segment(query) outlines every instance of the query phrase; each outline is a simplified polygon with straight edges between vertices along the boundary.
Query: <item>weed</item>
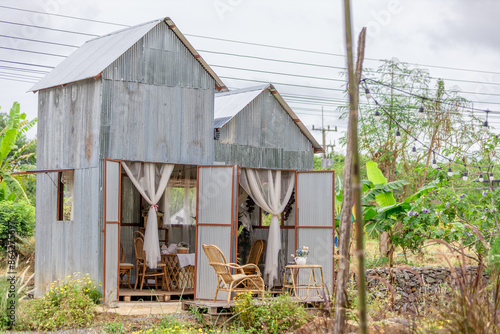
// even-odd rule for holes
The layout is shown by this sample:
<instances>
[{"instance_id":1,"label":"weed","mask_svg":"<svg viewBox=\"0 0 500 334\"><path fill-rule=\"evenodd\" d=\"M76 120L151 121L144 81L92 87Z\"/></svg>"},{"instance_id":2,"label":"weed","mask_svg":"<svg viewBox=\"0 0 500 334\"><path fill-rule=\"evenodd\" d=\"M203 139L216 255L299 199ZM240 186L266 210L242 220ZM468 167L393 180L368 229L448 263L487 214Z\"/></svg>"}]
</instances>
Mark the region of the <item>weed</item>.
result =
<instances>
[{"instance_id":1,"label":"weed","mask_svg":"<svg viewBox=\"0 0 500 334\"><path fill-rule=\"evenodd\" d=\"M30 301L22 303L20 308L18 328L28 330L52 330L60 328L75 328L89 326L91 323L96 313L95 304L100 301L101 295L96 284L91 279L88 274L82 277L76 272L73 276L68 276L64 280L53 282L51 288L40 298Z\"/></svg>"},{"instance_id":2,"label":"weed","mask_svg":"<svg viewBox=\"0 0 500 334\"><path fill-rule=\"evenodd\" d=\"M267 299L253 300L251 293L240 293L235 297L236 305L233 312L237 314L238 319L242 326L251 333L279 333L296 329L307 323L311 318L302 306L295 302L288 295L281 295L275 299Z\"/></svg>"},{"instance_id":3,"label":"weed","mask_svg":"<svg viewBox=\"0 0 500 334\"><path fill-rule=\"evenodd\" d=\"M440 324L447 333L500 333L499 318L500 294L500 279L499 272L495 270L490 282L483 282L483 274L484 264L480 262L476 274L472 275L466 271L464 250L462 246L460 253L460 267L456 269L450 265L453 278L450 288L449 302L446 307L440 310Z\"/></svg>"},{"instance_id":4,"label":"weed","mask_svg":"<svg viewBox=\"0 0 500 334\"><path fill-rule=\"evenodd\" d=\"M380 267L387 265L389 263L389 259L386 257L379 257L375 258L367 258L366 261L365 267L368 269Z\"/></svg>"},{"instance_id":5,"label":"weed","mask_svg":"<svg viewBox=\"0 0 500 334\"><path fill-rule=\"evenodd\" d=\"M104 333L109 334L119 334L123 333L124 329L123 328L123 323L113 322L108 322L103 325L103 329Z\"/></svg>"}]
</instances>

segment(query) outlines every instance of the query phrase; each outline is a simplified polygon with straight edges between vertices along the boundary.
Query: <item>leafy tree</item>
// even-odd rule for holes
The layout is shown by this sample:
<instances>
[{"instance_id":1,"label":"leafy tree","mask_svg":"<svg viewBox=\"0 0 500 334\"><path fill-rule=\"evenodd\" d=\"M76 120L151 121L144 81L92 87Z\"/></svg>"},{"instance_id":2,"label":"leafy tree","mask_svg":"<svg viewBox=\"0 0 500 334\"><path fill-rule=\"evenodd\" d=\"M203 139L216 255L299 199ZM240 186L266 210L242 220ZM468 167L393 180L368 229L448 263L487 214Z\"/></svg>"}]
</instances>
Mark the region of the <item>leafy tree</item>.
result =
<instances>
[{"instance_id":1,"label":"leafy tree","mask_svg":"<svg viewBox=\"0 0 500 334\"><path fill-rule=\"evenodd\" d=\"M367 70L380 84L367 80L366 83L372 95L381 106L380 108L372 102L360 105L359 134L359 147L367 157L377 163L383 174L390 182L402 177L410 183L400 195L402 198L422 187L428 180L428 171L434 157L431 150L443 153L452 160L466 160L478 154L470 149L486 136L477 128L483 122L467 109L471 104L460 96L457 90L445 89L445 83L439 79L435 88L430 88L431 78L427 70L416 68L393 59L386 61L377 70ZM378 110L382 119L374 126L374 117ZM422 147L414 141L414 137L426 144L430 149ZM418 117L420 106L425 110L423 119ZM396 133L399 129L402 140L396 141ZM413 146L417 147L417 156L411 155ZM343 117L347 117L346 107L341 107ZM394 88L403 90L414 95L405 94ZM407 129L410 135L401 129Z\"/></svg>"},{"instance_id":2,"label":"leafy tree","mask_svg":"<svg viewBox=\"0 0 500 334\"><path fill-rule=\"evenodd\" d=\"M329 167L322 167L321 164L322 156L316 155L314 157L314 165L313 170L333 170L336 177L340 177L341 182L344 170L345 155L338 153L334 153L327 159L333 159L333 164ZM360 154L360 164L364 165L371 160L367 157ZM360 176L363 180L367 178L366 171L362 169L360 172Z\"/></svg>"},{"instance_id":3,"label":"leafy tree","mask_svg":"<svg viewBox=\"0 0 500 334\"><path fill-rule=\"evenodd\" d=\"M0 132L0 201L5 200L14 200L17 198L23 198L28 199L26 194L25 187L22 178L18 175L11 175L15 171L33 169L34 167L29 161L36 153L27 151L32 150L36 140L29 141L20 147L16 146L17 141L25 138L26 132L36 124L36 119L30 121L26 120L26 114L20 112L20 108L19 103L15 102L8 115L6 125Z\"/></svg>"}]
</instances>

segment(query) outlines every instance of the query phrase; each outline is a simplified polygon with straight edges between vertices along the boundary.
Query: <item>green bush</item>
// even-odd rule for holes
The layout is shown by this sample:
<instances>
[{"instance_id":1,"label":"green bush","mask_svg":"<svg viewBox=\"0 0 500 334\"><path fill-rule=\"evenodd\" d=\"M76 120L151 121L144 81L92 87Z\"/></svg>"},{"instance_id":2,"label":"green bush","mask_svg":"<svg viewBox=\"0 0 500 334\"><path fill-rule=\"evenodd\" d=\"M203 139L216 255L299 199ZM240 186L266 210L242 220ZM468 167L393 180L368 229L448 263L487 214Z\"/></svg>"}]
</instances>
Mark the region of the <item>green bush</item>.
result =
<instances>
[{"instance_id":1,"label":"green bush","mask_svg":"<svg viewBox=\"0 0 500 334\"><path fill-rule=\"evenodd\" d=\"M123 323L115 322L108 322L103 325L103 332L107 334L120 334L124 332Z\"/></svg>"},{"instance_id":2,"label":"green bush","mask_svg":"<svg viewBox=\"0 0 500 334\"><path fill-rule=\"evenodd\" d=\"M97 287L90 278L88 274L82 277L76 273L72 276L70 275L63 280L54 282L49 290L40 298L23 303L19 313L18 329L27 330L36 330L47 331L62 328L74 328L85 327L91 325L96 313L96 309L95 305L100 299L101 295Z\"/></svg>"},{"instance_id":3,"label":"green bush","mask_svg":"<svg viewBox=\"0 0 500 334\"><path fill-rule=\"evenodd\" d=\"M280 333L292 331L306 324L311 318L302 306L295 302L288 295L281 295L275 299L264 299L255 301L250 293L240 293L235 297L236 303L233 313L237 315L242 326L250 333Z\"/></svg>"},{"instance_id":4,"label":"green bush","mask_svg":"<svg viewBox=\"0 0 500 334\"><path fill-rule=\"evenodd\" d=\"M17 308L19 298L16 293L13 294L11 290L11 282L5 277L0 277L0 331L7 329L11 327L15 320L15 312ZM17 291L17 282L15 282L13 286ZM14 318L11 316L12 310Z\"/></svg>"},{"instance_id":5,"label":"green bush","mask_svg":"<svg viewBox=\"0 0 500 334\"><path fill-rule=\"evenodd\" d=\"M9 230L13 228L16 234L16 243L21 238L32 236L34 234L35 224L35 207L23 201L19 202L5 201L0 201L0 252L5 252L8 240Z\"/></svg>"}]
</instances>

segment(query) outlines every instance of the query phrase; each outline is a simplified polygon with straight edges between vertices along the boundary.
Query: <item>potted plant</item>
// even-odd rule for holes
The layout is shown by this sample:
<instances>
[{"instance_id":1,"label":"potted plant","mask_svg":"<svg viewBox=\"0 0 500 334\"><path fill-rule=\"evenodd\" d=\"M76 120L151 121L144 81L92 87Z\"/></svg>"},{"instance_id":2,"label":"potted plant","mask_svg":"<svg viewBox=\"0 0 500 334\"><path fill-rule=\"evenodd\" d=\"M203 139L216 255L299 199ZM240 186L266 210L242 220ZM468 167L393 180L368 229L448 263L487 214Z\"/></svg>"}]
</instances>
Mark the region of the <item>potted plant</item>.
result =
<instances>
[{"instance_id":1,"label":"potted plant","mask_svg":"<svg viewBox=\"0 0 500 334\"><path fill-rule=\"evenodd\" d=\"M189 251L189 244L188 244L185 242L179 242L177 246L177 253L180 254L187 254Z\"/></svg>"},{"instance_id":2,"label":"potted plant","mask_svg":"<svg viewBox=\"0 0 500 334\"><path fill-rule=\"evenodd\" d=\"M292 258L293 256L296 264L297 265L305 265L306 263L307 257L309 254L309 247L303 246L301 248L297 249L295 254L291 254Z\"/></svg>"}]
</instances>

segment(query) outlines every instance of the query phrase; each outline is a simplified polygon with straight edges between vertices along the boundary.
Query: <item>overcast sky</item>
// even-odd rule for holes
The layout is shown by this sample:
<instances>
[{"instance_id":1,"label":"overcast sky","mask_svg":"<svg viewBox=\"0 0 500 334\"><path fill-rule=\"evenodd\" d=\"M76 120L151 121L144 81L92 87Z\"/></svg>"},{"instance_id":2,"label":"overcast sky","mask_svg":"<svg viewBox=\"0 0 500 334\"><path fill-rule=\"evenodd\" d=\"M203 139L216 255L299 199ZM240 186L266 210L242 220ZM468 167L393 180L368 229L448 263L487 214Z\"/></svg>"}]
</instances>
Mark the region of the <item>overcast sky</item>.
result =
<instances>
[{"instance_id":1,"label":"overcast sky","mask_svg":"<svg viewBox=\"0 0 500 334\"><path fill-rule=\"evenodd\" d=\"M170 17L191 42L200 52L229 88L241 88L262 84L244 80L254 80L273 83L308 127L321 125L321 102L299 104L299 98L286 95L317 96L335 100L325 104L325 125L338 125L340 131L345 130L345 124L338 121L338 113L333 110L344 98L339 67L345 66L343 1L311 0L307 1L287 0L90 0L83 1L64 0L1 0L0 5L50 14L66 15L127 25L134 25L162 17ZM427 66L432 77L477 81L482 83L469 83L447 82L447 87L455 86L466 92L463 96L474 101L475 107L500 111L500 19L500 1L488 0L412 0L352 0L355 39L364 25L368 28L365 57L372 59L392 59ZM34 83L8 80L7 77L34 82L45 74L31 71L47 71L51 68L27 66L11 62L21 62L55 67L64 57L13 51L4 48L21 49L66 56L76 48L39 43L0 36L0 105L5 113L15 100L21 103L21 108L31 119L37 115L37 94L26 93ZM102 35L124 27L0 7L0 21L47 27L89 34L85 35L66 33L0 22L1 35L79 46L94 35ZM207 39L191 35L202 36L326 53L322 54ZM279 60L274 61L225 55L219 53L230 53ZM366 60L365 66L373 68L380 64L375 60ZM258 72L256 71L287 73L295 76ZM438 66L465 69L470 71L446 69ZM234 67L255 70L255 72L234 69ZM319 142L320 132L312 131ZM330 140L335 139L335 134L330 134ZM278 83L297 85L289 87ZM14 71L12 67L23 68Z\"/></svg>"}]
</instances>

